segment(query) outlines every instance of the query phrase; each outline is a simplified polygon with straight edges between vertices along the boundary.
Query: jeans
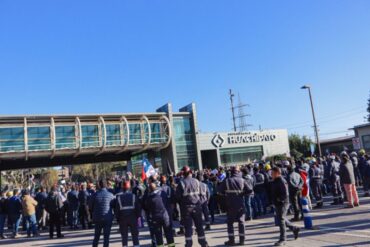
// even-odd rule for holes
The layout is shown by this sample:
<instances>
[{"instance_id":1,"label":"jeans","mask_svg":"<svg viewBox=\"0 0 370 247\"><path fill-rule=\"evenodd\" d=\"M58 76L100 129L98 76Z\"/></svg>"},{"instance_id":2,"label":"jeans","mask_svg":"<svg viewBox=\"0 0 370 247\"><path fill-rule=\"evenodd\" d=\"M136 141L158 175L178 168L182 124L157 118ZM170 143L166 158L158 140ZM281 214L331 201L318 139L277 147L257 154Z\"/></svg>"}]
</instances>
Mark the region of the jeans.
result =
<instances>
[{"instance_id":1,"label":"jeans","mask_svg":"<svg viewBox=\"0 0 370 247\"><path fill-rule=\"evenodd\" d=\"M4 228L6 216L5 214L0 214L0 236L2 236L4 232Z\"/></svg>"},{"instance_id":2,"label":"jeans","mask_svg":"<svg viewBox=\"0 0 370 247\"><path fill-rule=\"evenodd\" d=\"M69 209L68 212L68 216L69 222L68 222L71 228L73 228L77 227L78 221L78 209L76 210Z\"/></svg>"},{"instance_id":3,"label":"jeans","mask_svg":"<svg viewBox=\"0 0 370 247\"><path fill-rule=\"evenodd\" d=\"M263 191L262 193L255 193L254 200L255 198L255 204L256 214L260 216L263 214L264 216L266 213L266 195Z\"/></svg>"},{"instance_id":4,"label":"jeans","mask_svg":"<svg viewBox=\"0 0 370 247\"><path fill-rule=\"evenodd\" d=\"M21 220L21 214L13 214L9 215L9 217L10 218L13 225L13 235L17 235L18 233Z\"/></svg>"},{"instance_id":5,"label":"jeans","mask_svg":"<svg viewBox=\"0 0 370 247\"><path fill-rule=\"evenodd\" d=\"M37 215L33 214L29 216L24 216L24 219L26 223L27 235L30 236L31 234L31 230L32 228L32 233L35 237L37 234L37 225L36 216Z\"/></svg>"},{"instance_id":6,"label":"jeans","mask_svg":"<svg viewBox=\"0 0 370 247\"><path fill-rule=\"evenodd\" d=\"M93 243L93 247L97 247L99 242L102 230L103 230L104 239L104 243L103 245L104 247L108 247L109 245L109 240L112 224L112 220L95 222L95 230Z\"/></svg>"},{"instance_id":7,"label":"jeans","mask_svg":"<svg viewBox=\"0 0 370 247\"><path fill-rule=\"evenodd\" d=\"M246 196L245 197L246 214L246 217L252 219L253 217L253 210L252 205L253 195L248 195Z\"/></svg>"},{"instance_id":8,"label":"jeans","mask_svg":"<svg viewBox=\"0 0 370 247\"><path fill-rule=\"evenodd\" d=\"M290 204L286 203L282 205L275 205L277 221L278 225L280 229L280 241L286 241L286 227L287 227L292 231L294 231L297 227L292 224L286 217L287 217L287 212Z\"/></svg>"}]
</instances>

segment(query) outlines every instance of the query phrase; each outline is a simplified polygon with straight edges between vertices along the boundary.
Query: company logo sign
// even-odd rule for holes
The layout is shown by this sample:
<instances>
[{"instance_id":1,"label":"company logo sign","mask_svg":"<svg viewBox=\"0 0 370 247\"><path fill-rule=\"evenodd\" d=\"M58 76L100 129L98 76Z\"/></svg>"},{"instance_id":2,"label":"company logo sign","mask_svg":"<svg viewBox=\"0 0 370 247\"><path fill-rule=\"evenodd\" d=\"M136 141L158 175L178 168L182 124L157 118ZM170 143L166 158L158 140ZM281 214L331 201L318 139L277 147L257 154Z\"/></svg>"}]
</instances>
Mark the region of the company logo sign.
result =
<instances>
[{"instance_id":1,"label":"company logo sign","mask_svg":"<svg viewBox=\"0 0 370 247\"><path fill-rule=\"evenodd\" d=\"M219 148L223 146L225 142L224 138L219 134L217 134L217 136L216 134L212 140L212 144L217 148Z\"/></svg>"},{"instance_id":2,"label":"company logo sign","mask_svg":"<svg viewBox=\"0 0 370 247\"><path fill-rule=\"evenodd\" d=\"M266 133L256 133L244 132L246 133L240 132L242 133L228 133L227 136L227 143L230 145L238 144L251 143L256 143L271 142L275 141L278 137L274 134ZM212 144L217 148L223 147L225 143L225 139L220 134L216 134L213 138L212 140Z\"/></svg>"},{"instance_id":3,"label":"company logo sign","mask_svg":"<svg viewBox=\"0 0 370 247\"><path fill-rule=\"evenodd\" d=\"M228 136L228 143L231 144L251 143L264 142L271 142L277 139L275 134L255 133L229 133Z\"/></svg>"}]
</instances>

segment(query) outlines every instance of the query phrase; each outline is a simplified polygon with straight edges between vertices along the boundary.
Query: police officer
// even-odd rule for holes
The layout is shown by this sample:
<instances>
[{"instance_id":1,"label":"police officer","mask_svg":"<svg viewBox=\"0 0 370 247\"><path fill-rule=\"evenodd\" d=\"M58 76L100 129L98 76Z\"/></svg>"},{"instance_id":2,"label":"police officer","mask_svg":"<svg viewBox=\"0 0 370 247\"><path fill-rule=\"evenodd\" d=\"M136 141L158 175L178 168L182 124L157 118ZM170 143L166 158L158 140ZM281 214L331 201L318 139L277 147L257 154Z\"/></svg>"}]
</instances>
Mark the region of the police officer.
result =
<instances>
[{"instance_id":1,"label":"police officer","mask_svg":"<svg viewBox=\"0 0 370 247\"><path fill-rule=\"evenodd\" d=\"M171 247L175 246L174 241L172 226L170 222L170 218L167 211L168 205L168 201L167 194L159 187L157 187L157 183L153 182L149 184L149 193L144 196L144 208L150 216L154 234L155 238L155 242L157 247L164 247L163 240L162 229L163 227L165 235L167 242L167 246Z\"/></svg>"},{"instance_id":2,"label":"police officer","mask_svg":"<svg viewBox=\"0 0 370 247\"><path fill-rule=\"evenodd\" d=\"M139 240L138 219L140 216L141 209L139 201L136 195L130 191L131 187L130 181L124 181L122 187L122 192L116 195L115 209L115 213L118 222L122 239L122 246L127 247L128 245L128 228L130 227L133 244L135 246L139 246Z\"/></svg>"},{"instance_id":3,"label":"police officer","mask_svg":"<svg viewBox=\"0 0 370 247\"><path fill-rule=\"evenodd\" d=\"M275 207L277 220L279 225L280 231L280 237L279 241L274 246L281 246L285 245L286 237L286 227L293 231L295 239L297 239L299 234L300 229L292 224L291 222L287 220L287 213L289 206L289 195L288 184L281 174L281 169L278 167L274 167L272 170L272 174L273 180L271 190L273 203Z\"/></svg>"},{"instance_id":4,"label":"police officer","mask_svg":"<svg viewBox=\"0 0 370 247\"><path fill-rule=\"evenodd\" d=\"M336 205L341 204L343 203L342 190L339 173L340 167L340 163L339 163L337 158L333 155L331 156L330 157L330 161L329 166L330 168L329 177L331 184L332 191L333 197L333 201L332 205Z\"/></svg>"},{"instance_id":5,"label":"police officer","mask_svg":"<svg viewBox=\"0 0 370 247\"><path fill-rule=\"evenodd\" d=\"M200 173L198 173L197 178L201 183L200 184L200 199L202 207L202 211L204 218L204 222L206 226L205 229L206 231L211 230L210 225L210 220L208 204L210 199L210 194L209 189L207 184L203 182L203 175Z\"/></svg>"},{"instance_id":6,"label":"police officer","mask_svg":"<svg viewBox=\"0 0 370 247\"><path fill-rule=\"evenodd\" d=\"M228 234L229 240L224 244L228 246L235 246L235 241L233 224L236 220L238 222L239 232L240 245L244 245L245 235L245 213L246 209L245 207L244 196L247 195L253 191L253 185L250 181L243 179L242 174L238 166L232 167L230 177L224 180L219 188L219 193L225 195L226 205Z\"/></svg>"},{"instance_id":7,"label":"police officer","mask_svg":"<svg viewBox=\"0 0 370 247\"><path fill-rule=\"evenodd\" d=\"M309 171L311 187L313 191L314 196L316 200L317 206L316 204L315 208L320 208L323 206L322 189L322 175L323 171L319 168L318 164L314 163L310 169Z\"/></svg>"},{"instance_id":8,"label":"police officer","mask_svg":"<svg viewBox=\"0 0 370 247\"><path fill-rule=\"evenodd\" d=\"M203 247L208 246L205 236L202 219L202 209L200 197L200 191L201 183L197 180L192 177L192 173L191 169L187 165L182 169L184 178L180 182L176 190L176 197L180 205L182 221L183 225L184 223L185 233L186 247L189 247L193 245L192 238L193 230L192 228L193 220L195 225L197 233L198 239L198 243Z\"/></svg>"}]
</instances>

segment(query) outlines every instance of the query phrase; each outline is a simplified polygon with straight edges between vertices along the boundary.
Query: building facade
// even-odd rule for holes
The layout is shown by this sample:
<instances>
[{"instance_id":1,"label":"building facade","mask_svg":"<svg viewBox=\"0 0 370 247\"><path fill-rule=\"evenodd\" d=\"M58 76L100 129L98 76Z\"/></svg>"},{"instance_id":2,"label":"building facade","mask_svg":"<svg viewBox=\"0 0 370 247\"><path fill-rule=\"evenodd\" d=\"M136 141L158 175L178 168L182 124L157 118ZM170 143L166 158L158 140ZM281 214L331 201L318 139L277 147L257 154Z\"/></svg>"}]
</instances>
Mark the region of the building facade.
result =
<instances>
[{"instance_id":1,"label":"building facade","mask_svg":"<svg viewBox=\"0 0 370 247\"><path fill-rule=\"evenodd\" d=\"M353 127L355 134L356 138L354 141L354 145L356 150L363 149L367 150L366 151L366 152L370 152L370 123L365 124L359 125Z\"/></svg>"},{"instance_id":2,"label":"building facade","mask_svg":"<svg viewBox=\"0 0 370 247\"><path fill-rule=\"evenodd\" d=\"M287 130L264 130L262 131L239 132L217 133L204 133L198 134L199 145L203 167L212 168L219 166L226 166L239 164L240 165L256 160L260 160L267 157L284 154L289 156L290 152Z\"/></svg>"}]
</instances>

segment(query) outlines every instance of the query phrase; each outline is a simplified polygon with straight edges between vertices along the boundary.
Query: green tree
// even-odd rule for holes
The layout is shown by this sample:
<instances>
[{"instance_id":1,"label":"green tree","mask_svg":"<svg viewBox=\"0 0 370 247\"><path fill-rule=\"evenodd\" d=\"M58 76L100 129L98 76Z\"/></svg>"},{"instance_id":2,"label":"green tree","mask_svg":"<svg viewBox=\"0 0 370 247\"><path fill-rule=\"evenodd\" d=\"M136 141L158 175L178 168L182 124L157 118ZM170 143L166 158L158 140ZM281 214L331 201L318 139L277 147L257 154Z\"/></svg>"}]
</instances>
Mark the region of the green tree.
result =
<instances>
[{"instance_id":1,"label":"green tree","mask_svg":"<svg viewBox=\"0 0 370 247\"><path fill-rule=\"evenodd\" d=\"M294 158L300 158L305 155L308 155L310 152L310 146L313 142L312 141L309 137L305 136L301 136L297 134L291 134L289 137L289 143L291 154Z\"/></svg>"},{"instance_id":2,"label":"green tree","mask_svg":"<svg viewBox=\"0 0 370 247\"><path fill-rule=\"evenodd\" d=\"M42 171L41 178L41 185L46 188L49 189L53 186L57 184L59 180L58 171L52 168L50 168Z\"/></svg>"}]
</instances>

